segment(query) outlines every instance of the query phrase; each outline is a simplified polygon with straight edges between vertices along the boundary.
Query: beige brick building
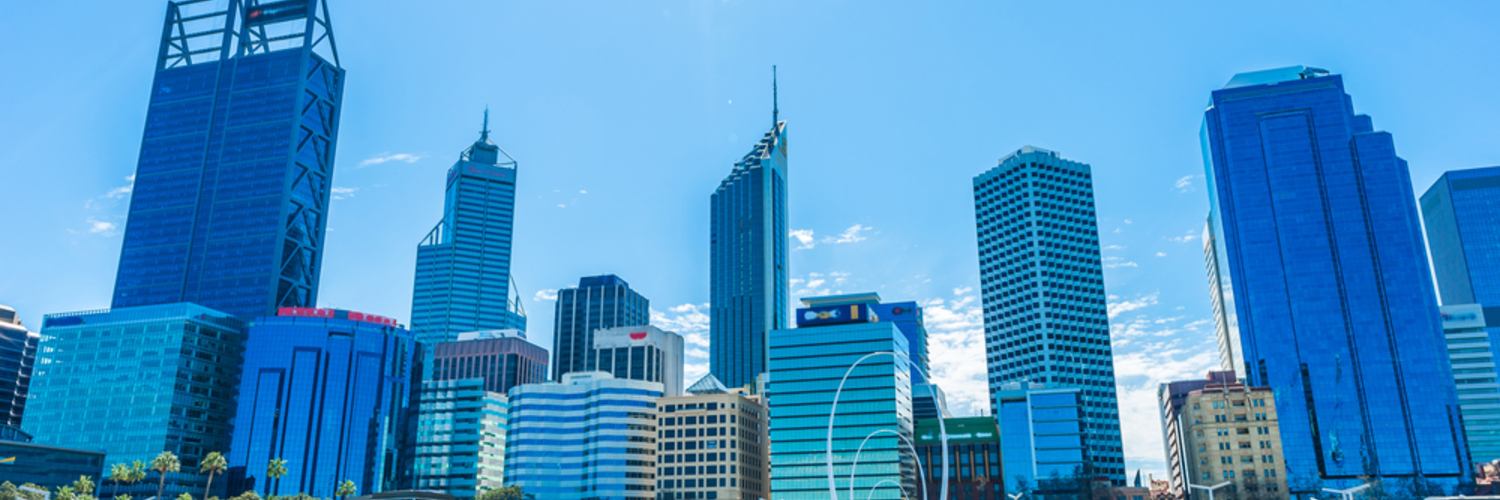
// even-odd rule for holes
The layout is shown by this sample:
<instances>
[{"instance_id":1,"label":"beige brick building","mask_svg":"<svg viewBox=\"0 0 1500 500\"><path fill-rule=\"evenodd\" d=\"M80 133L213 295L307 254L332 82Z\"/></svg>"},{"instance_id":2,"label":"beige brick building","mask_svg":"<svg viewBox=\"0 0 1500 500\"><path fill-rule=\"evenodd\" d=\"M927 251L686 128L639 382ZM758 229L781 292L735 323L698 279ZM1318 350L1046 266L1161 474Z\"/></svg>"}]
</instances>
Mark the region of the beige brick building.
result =
<instances>
[{"instance_id":1,"label":"beige brick building","mask_svg":"<svg viewBox=\"0 0 1500 500\"><path fill-rule=\"evenodd\" d=\"M1190 484L1209 486L1226 481L1234 483L1215 491L1215 498L1246 500L1288 498L1288 492L1273 392L1267 387L1248 387L1229 376L1211 381L1202 388L1188 393L1181 412L1184 464L1188 470L1186 478ZM1208 498L1201 490L1181 491L1191 498Z\"/></svg>"},{"instance_id":2,"label":"beige brick building","mask_svg":"<svg viewBox=\"0 0 1500 500\"><path fill-rule=\"evenodd\" d=\"M686 396L658 398L658 421L657 500L757 500L769 498L769 449L767 413L760 396L746 395L743 389L728 390L710 374L688 388Z\"/></svg>"}]
</instances>

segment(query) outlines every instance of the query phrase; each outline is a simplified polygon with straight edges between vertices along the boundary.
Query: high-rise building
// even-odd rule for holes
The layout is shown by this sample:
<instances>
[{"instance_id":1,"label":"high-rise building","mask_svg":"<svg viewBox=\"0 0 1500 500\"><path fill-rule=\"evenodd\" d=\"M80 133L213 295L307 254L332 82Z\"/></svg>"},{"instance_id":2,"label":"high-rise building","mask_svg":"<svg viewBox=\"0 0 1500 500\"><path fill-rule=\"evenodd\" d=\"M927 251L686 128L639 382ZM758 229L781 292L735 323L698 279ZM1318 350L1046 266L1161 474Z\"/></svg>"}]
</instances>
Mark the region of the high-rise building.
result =
<instances>
[{"instance_id":1,"label":"high-rise building","mask_svg":"<svg viewBox=\"0 0 1500 500\"><path fill-rule=\"evenodd\" d=\"M1209 372L1207 383L1186 393L1177 414L1178 450L1173 450L1180 458L1185 485L1178 493L1185 496L1193 494L1186 485L1212 486L1225 481L1232 483L1220 491L1238 498L1286 498L1288 489L1273 391L1266 387L1251 387L1239 382L1232 371Z\"/></svg>"},{"instance_id":2,"label":"high-rise building","mask_svg":"<svg viewBox=\"0 0 1500 500\"><path fill-rule=\"evenodd\" d=\"M431 380L447 380L477 378L484 380L484 390L504 394L517 385L542 382L546 380L548 362L546 349L526 341L525 332L518 330L491 330L485 331L460 333L454 341L436 343L432 348Z\"/></svg>"},{"instance_id":3,"label":"high-rise building","mask_svg":"<svg viewBox=\"0 0 1500 500\"><path fill-rule=\"evenodd\" d=\"M26 329L17 315L15 309L0 304L0 426L20 427L22 423L40 335Z\"/></svg>"},{"instance_id":4,"label":"high-rise building","mask_svg":"<svg viewBox=\"0 0 1500 500\"><path fill-rule=\"evenodd\" d=\"M948 410L945 394L940 387L932 383L912 384L913 416L915 420L920 420L942 418L954 418Z\"/></svg>"},{"instance_id":5,"label":"high-rise building","mask_svg":"<svg viewBox=\"0 0 1500 500\"><path fill-rule=\"evenodd\" d=\"M828 499L826 460L831 457L836 489L846 492L850 485L850 468L859 457L853 480L861 496L889 500L917 497L918 487L911 445L913 434L909 350L905 336L894 323L877 321L870 305L880 303L875 293L803 300L809 307L797 309L797 328L771 331L767 396L770 416L771 465L770 498L777 500ZM832 457L825 452L832 418ZM853 370L855 362L871 354ZM820 305L812 308L808 300L815 300Z\"/></svg>"},{"instance_id":6,"label":"high-rise building","mask_svg":"<svg viewBox=\"0 0 1500 500\"><path fill-rule=\"evenodd\" d=\"M1442 305L1470 304L1500 305L1500 167L1489 167L1445 172L1421 198L1421 208Z\"/></svg>"},{"instance_id":7,"label":"high-rise building","mask_svg":"<svg viewBox=\"0 0 1500 500\"><path fill-rule=\"evenodd\" d=\"M38 445L105 452L111 463L149 462L164 450L178 455L183 471L167 476L163 495L203 494L208 476L198 474L200 462L210 452L229 452L231 424L242 357L244 322L229 313L184 303L45 315L24 426ZM142 498L157 495L156 484L121 485L120 493Z\"/></svg>"},{"instance_id":8,"label":"high-rise building","mask_svg":"<svg viewBox=\"0 0 1500 500\"><path fill-rule=\"evenodd\" d=\"M338 60L325 1L309 0L258 2L213 2L169 0L113 297L113 308L184 302L194 303L247 318L274 313L277 307L309 307L316 303L345 73Z\"/></svg>"},{"instance_id":9,"label":"high-rise building","mask_svg":"<svg viewBox=\"0 0 1500 500\"><path fill-rule=\"evenodd\" d=\"M683 374L684 338L675 332L666 331L647 325L606 328L594 332L594 352L591 357L596 363L589 370L611 373L615 378L656 382L663 383L663 394L668 397L682 396L684 388Z\"/></svg>"},{"instance_id":10,"label":"high-rise building","mask_svg":"<svg viewBox=\"0 0 1500 500\"><path fill-rule=\"evenodd\" d=\"M995 417L945 418L941 424L935 419L917 419L914 424L915 446L921 466L928 498L938 498L943 485L942 478L944 444L940 432L946 428L949 454L948 498L971 500L1006 500L1005 485L1001 457L1001 438Z\"/></svg>"},{"instance_id":11,"label":"high-rise building","mask_svg":"<svg viewBox=\"0 0 1500 500\"><path fill-rule=\"evenodd\" d=\"M1211 371L1206 379L1175 381L1163 383L1158 386L1157 394L1162 424L1163 440L1168 477L1168 489L1174 492L1174 498L1182 498L1189 493L1188 484L1201 484L1202 480L1194 479L1189 470L1192 457L1188 448L1189 438L1188 433L1192 424L1191 413L1183 411L1188 395L1205 387L1211 383L1223 383L1236 380L1233 370Z\"/></svg>"},{"instance_id":12,"label":"high-rise building","mask_svg":"<svg viewBox=\"0 0 1500 500\"><path fill-rule=\"evenodd\" d=\"M418 340L428 344L456 339L459 333L482 330L509 329L526 330L526 318L519 295L514 289L511 266L517 173L517 161L489 139L487 110L480 139L462 153L460 158L448 172L443 216L418 247L412 310L412 329Z\"/></svg>"},{"instance_id":13,"label":"high-rise building","mask_svg":"<svg viewBox=\"0 0 1500 500\"><path fill-rule=\"evenodd\" d=\"M1355 114L1341 76L1299 66L1236 75L1223 89L1213 91L1201 133L1210 197L1212 235L1223 241L1220 276L1230 275L1246 384L1275 391L1289 489L1293 496L1315 495L1319 489L1357 486L1373 475L1395 482L1417 477L1451 487L1467 470L1460 415L1407 164L1396 154L1391 134L1376 131L1369 116Z\"/></svg>"},{"instance_id":14,"label":"high-rise building","mask_svg":"<svg viewBox=\"0 0 1500 500\"><path fill-rule=\"evenodd\" d=\"M1241 352L1241 342L1233 297L1233 289L1228 271L1228 263L1224 259L1227 253L1223 246L1223 239L1214 232L1220 228L1215 222L1211 214L1206 223L1202 238L1204 243L1205 269L1207 275L1221 370L1235 372L1237 376L1242 378L1245 374L1244 359Z\"/></svg>"},{"instance_id":15,"label":"high-rise building","mask_svg":"<svg viewBox=\"0 0 1500 500\"><path fill-rule=\"evenodd\" d=\"M922 309L914 300L906 302L882 303L871 304L871 308L879 320L895 323L898 328L907 338L911 363L912 399L914 418L918 420L932 418L952 418L947 408L945 393L926 376L929 370L927 333L923 319ZM814 306L819 305L815 299L811 299Z\"/></svg>"},{"instance_id":16,"label":"high-rise building","mask_svg":"<svg viewBox=\"0 0 1500 500\"><path fill-rule=\"evenodd\" d=\"M740 387L754 382L756 376L766 371L767 341L768 332L789 327L787 316L790 307L788 272L788 230L786 123L778 120L774 100L774 78L773 74L773 126L733 168L711 196L710 343L710 372L729 387Z\"/></svg>"},{"instance_id":17,"label":"high-rise building","mask_svg":"<svg viewBox=\"0 0 1500 500\"><path fill-rule=\"evenodd\" d=\"M1492 339L1500 339L1500 307L1486 307L1476 304L1442 305L1441 315L1471 460L1477 463L1488 462L1500 459L1500 411L1500 385L1496 382L1500 375L1495 362L1500 359L1500 342Z\"/></svg>"},{"instance_id":18,"label":"high-rise building","mask_svg":"<svg viewBox=\"0 0 1500 500\"><path fill-rule=\"evenodd\" d=\"M1078 498L1080 493L1093 489L1094 481L1103 475L1094 470L1087 446L1086 420L1081 388L1049 388L1042 383L1020 382L1005 385L993 394L1000 411L996 413L1001 436L1002 471L1005 478L1004 490L1027 491L1027 497L1039 500L1058 500Z\"/></svg>"},{"instance_id":19,"label":"high-rise building","mask_svg":"<svg viewBox=\"0 0 1500 500\"><path fill-rule=\"evenodd\" d=\"M662 396L662 384L655 382L617 379L604 372L575 372L565 374L561 383L525 384L510 390L511 416L507 437L505 472L506 486L520 486L523 491L544 499L571 500L595 499L655 500L657 456L657 399Z\"/></svg>"},{"instance_id":20,"label":"high-rise building","mask_svg":"<svg viewBox=\"0 0 1500 500\"><path fill-rule=\"evenodd\" d=\"M728 389L709 373L687 390L687 396L659 398L657 481L658 499L680 499L755 500L769 498L769 476L767 414L759 396L745 395L743 389Z\"/></svg>"},{"instance_id":21,"label":"high-rise building","mask_svg":"<svg viewBox=\"0 0 1500 500\"><path fill-rule=\"evenodd\" d=\"M1007 384L1025 381L1041 382L1052 388L1078 387L1088 459L1095 474L1108 477L1113 486L1125 486L1125 470L1106 302L1090 165L1061 158L1056 152L1027 146L1001 159L998 165L973 179L990 390L993 395ZM999 400L992 396L992 412L999 414Z\"/></svg>"},{"instance_id":22,"label":"high-rise building","mask_svg":"<svg viewBox=\"0 0 1500 500\"><path fill-rule=\"evenodd\" d=\"M421 345L392 318L336 309L282 308L276 316L257 317L246 331L245 353L232 444L227 455L229 495L251 490L262 494L289 495L300 493L331 499L341 481L352 480L360 492L369 494L398 489L410 467L400 452L409 448L408 424L420 375ZM267 466L274 459L286 460L287 473L278 479L266 476Z\"/></svg>"},{"instance_id":23,"label":"high-rise building","mask_svg":"<svg viewBox=\"0 0 1500 500\"><path fill-rule=\"evenodd\" d=\"M508 422L509 401L506 394L486 390L487 381L481 378L423 381L419 397L418 423L414 439L416 447L413 471L414 488L418 490L436 491L462 499L472 499L485 492L503 487L504 475L505 445Z\"/></svg>"},{"instance_id":24,"label":"high-rise building","mask_svg":"<svg viewBox=\"0 0 1500 500\"><path fill-rule=\"evenodd\" d=\"M560 381L565 374L577 371L593 371L597 365L594 347L594 332L601 329L633 325L649 324L649 301L639 293L631 289L628 283L613 274L581 278L577 287L558 290L554 319L553 371L551 380Z\"/></svg>"}]
</instances>

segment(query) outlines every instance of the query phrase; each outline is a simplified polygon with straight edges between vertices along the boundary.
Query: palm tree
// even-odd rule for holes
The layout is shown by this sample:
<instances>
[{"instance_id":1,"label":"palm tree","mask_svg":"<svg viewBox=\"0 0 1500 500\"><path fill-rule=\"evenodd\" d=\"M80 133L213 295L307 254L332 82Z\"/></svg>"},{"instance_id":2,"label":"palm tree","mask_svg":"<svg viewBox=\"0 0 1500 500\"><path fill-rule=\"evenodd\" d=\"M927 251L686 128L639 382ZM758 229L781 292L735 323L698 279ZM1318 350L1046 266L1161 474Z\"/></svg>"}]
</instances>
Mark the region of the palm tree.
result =
<instances>
[{"instance_id":1,"label":"palm tree","mask_svg":"<svg viewBox=\"0 0 1500 500\"><path fill-rule=\"evenodd\" d=\"M190 494L190 493L185 492L181 494L174 500L193 500Z\"/></svg>"},{"instance_id":2,"label":"palm tree","mask_svg":"<svg viewBox=\"0 0 1500 500\"><path fill-rule=\"evenodd\" d=\"M142 461L137 460L132 462L130 468L131 472L126 481L133 485L136 484L146 478L146 466Z\"/></svg>"},{"instance_id":3,"label":"palm tree","mask_svg":"<svg viewBox=\"0 0 1500 500\"><path fill-rule=\"evenodd\" d=\"M208 475L208 480L205 489L204 499L209 498L212 481L214 475L223 473L227 466L226 460L221 453L216 451L210 453L204 458L200 464L200 472Z\"/></svg>"},{"instance_id":4,"label":"palm tree","mask_svg":"<svg viewBox=\"0 0 1500 500\"><path fill-rule=\"evenodd\" d=\"M334 495L344 500L347 500L348 497L357 493L357 486L350 480L344 480L339 486Z\"/></svg>"},{"instance_id":5,"label":"palm tree","mask_svg":"<svg viewBox=\"0 0 1500 500\"><path fill-rule=\"evenodd\" d=\"M269 462L267 470L267 476L277 481L279 486L279 478L285 475L288 471L286 467L286 460L279 458L275 458ZM274 493L277 489L273 487L268 495L268 498L274 498Z\"/></svg>"},{"instance_id":6,"label":"palm tree","mask_svg":"<svg viewBox=\"0 0 1500 500\"><path fill-rule=\"evenodd\" d=\"M78 480L73 483L73 488L82 496L90 496L94 491L95 485L91 479L91 476L81 476Z\"/></svg>"},{"instance_id":7,"label":"palm tree","mask_svg":"<svg viewBox=\"0 0 1500 500\"><path fill-rule=\"evenodd\" d=\"M109 478L113 480L114 484L112 493L112 497L118 497L118 486L123 481L128 481L132 474L130 466L123 463L116 463L111 466Z\"/></svg>"},{"instance_id":8,"label":"palm tree","mask_svg":"<svg viewBox=\"0 0 1500 500\"><path fill-rule=\"evenodd\" d=\"M122 495L115 495L112 500L132 500L132 498L129 494L126 494Z\"/></svg>"},{"instance_id":9,"label":"palm tree","mask_svg":"<svg viewBox=\"0 0 1500 500\"><path fill-rule=\"evenodd\" d=\"M70 486L65 486L57 489L56 497L60 500L77 500L76 490Z\"/></svg>"},{"instance_id":10,"label":"palm tree","mask_svg":"<svg viewBox=\"0 0 1500 500\"><path fill-rule=\"evenodd\" d=\"M157 471L160 475L159 485L157 499L161 498L162 493L164 486L165 477L168 472L178 472L180 469L180 461L177 456L169 451L164 451L152 460L150 470Z\"/></svg>"}]
</instances>

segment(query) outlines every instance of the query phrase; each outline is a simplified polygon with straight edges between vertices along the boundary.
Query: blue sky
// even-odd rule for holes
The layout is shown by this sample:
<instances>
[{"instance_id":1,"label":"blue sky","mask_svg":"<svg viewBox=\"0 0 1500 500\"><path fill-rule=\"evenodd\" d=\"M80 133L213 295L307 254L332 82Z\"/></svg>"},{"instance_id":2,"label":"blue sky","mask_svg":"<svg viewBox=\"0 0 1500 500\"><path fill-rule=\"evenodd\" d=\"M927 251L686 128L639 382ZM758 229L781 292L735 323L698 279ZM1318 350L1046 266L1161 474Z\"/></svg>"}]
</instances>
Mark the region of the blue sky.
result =
<instances>
[{"instance_id":1,"label":"blue sky","mask_svg":"<svg viewBox=\"0 0 1500 500\"><path fill-rule=\"evenodd\" d=\"M1207 206L1197 134L1208 94L1238 72L1301 64L1343 73L1357 109L1393 135L1420 194L1445 170L1500 164L1499 3L1417 3L1297 2L1250 6L1221 3L975 3L905 4L878 2L420 2L329 0L342 61L348 72L320 304L408 319L416 245L440 216L444 172L476 137L485 105L492 109L492 137L520 161L514 273L530 316L532 341L551 347L552 291L592 274L617 273L651 300L656 323L689 337L689 379L706 371L709 195L732 166L771 125L770 66L780 66L781 117L788 121L794 297L862 291L926 303L934 370L957 414L976 414L986 406L970 179L1022 145L1038 145L1094 167L1128 466L1160 474L1163 458L1153 389L1161 381L1197 377L1216 364L1199 236ZM0 222L0 303L14 306L34 329L42 314L108 307L164 10L163 1L89 3L21 2L0 19Z\"/></svg>"}]
</instances>

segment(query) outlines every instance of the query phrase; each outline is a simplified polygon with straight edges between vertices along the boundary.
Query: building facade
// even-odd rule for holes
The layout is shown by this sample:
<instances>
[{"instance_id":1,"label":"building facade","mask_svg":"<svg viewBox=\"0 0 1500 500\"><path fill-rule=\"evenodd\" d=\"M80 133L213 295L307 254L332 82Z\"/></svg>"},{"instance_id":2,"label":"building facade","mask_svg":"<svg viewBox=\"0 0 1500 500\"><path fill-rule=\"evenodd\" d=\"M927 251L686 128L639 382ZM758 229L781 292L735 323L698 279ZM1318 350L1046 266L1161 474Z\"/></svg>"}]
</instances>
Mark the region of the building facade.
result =
<instances>
[{"instance_id":1,"label":"building facade","mask_svg":"<svg viewBox=\"0 0 1500 500\"><path fill-rule=\"evenodd\" d=\"M922 309L914 300L905 302L879 303L871 306L878 319L894 323L907 338L911 363L912 394L914 418L919 420L926 418L953 417L948 411L944 391L926 376L929 368L927 333L923 320Z\"/></svg>"},{"instance_id":2,"label":"building facade","mask_svg":"<svg viewBox=\"0 0 1500 500\"><path fill-rule=\"evenodd\" d=\"M1266 387L1249 387L1239 382L1232 372L1211 372L1211 381L1202 388L1189 392L1182 408L1184 462L1188 484L1210 486L1226 481L1232 482L1224 491L1244 500L1288 498L1288 487L1273 391ZM1183 490L1196 498L1195 492Z\"/></svg>"},{"instance_id":3,"label":"building facade","mask_svg":"<svg viewBox=\"0 0 1500 500\"><path fill-rule=\"evenodd\" d=\"M376 493L399 488L409 466L400 452L409 448L408 422L420 373L421 349L411 333L389 318L337 309L282 308L277 316L257 317L248 328L233 439L227 456L230 496L248 490L271 495L305 494L331 499L342 480L353 481L361 493ZM267 466L273 458L287 461L287 473L278 479L266 477Z\"/></svg>"},{"instance_id":4,"label":"building facade","mask_svg":"<svg viewBox=\"0 0 1500 500\"><path fill-rule=\"evenodd\" d=\"M1192 457L1189 448L1189 438L1188 433L1192 424L1191 415L1183 411L1188 395L1205 387L1210 383L1236 380L1233 370L1223 370L1209 372L1206 379L1177 381L1163 383L1158 386L1157 395L1162 424L1163 440L1168 477L1169 490L1173 492L1173 498L1179 498L1186 495L1189 489L1187 483L1200 484L1202 480L1194 480L1189 468Z\"/></svg>"},{"instance_id":5,"label":"building facade","mask_svg":"<svg viewBox=\"0 0 1500 500\"><path fill-rule=\"evenodd\" d=\"M432 354L431 380L448 380L478 378L484 380L484 390L504 394L517 385L546 382L548 361L546 349L527 341L524 332L517 330L490 330L486 331L460 333L454 341L436 343L431 348Z\"/></svg>"},{"instance_id":6,"label":"building facade","mask_svg":"<svg viewBox=\"0 0 1500 500\"><path fill-rule=\"evenodd\" d=\"M1422 196L1420 202L1425 229L1441 301L1443 305L1474 304L1500 305L1500 167L1489 167L1445 172Z\"/></svg>"},{"instance_id":7,"label":"building facade","mask_svg":"<svg viewBox=\"0 0 1500 500\"><path fill-rule=\"evenodd\" d=\"M14 309L0 304L0 426L21 427L34 366L36 354L40 339L39 333L27 331Z\"/></svg>"},{"instance_id":8,"label":"building facade","mask_svg":"<svg viewBox=\"0 0 1500 500\"><path fill-rule=\"evenodd\" d=\"M614 500L651 500L656 498L657 436L657 399L663 396L661 383L616 379L604 372L577 372L564 375L562 383L529 384L516 387L510 391L511 417L507 436L505 486L519 486L526 492L541 498L563 500L605 499Z\"/></svg>"},{"instance_id":9,"label":"building facade","mask_svg":"<svg viewBox=\"0 0 1500 500\"><path fill-rule=\"evenodd\" d=\"M769 448L767 414L759 396L746 396L741 389L729 390L710 374L692 386L684 396L658 399L657 500L756 500L769 498Z\"/></svg>"},{"instance_id":10,"label":"building facade","mask_svg":"<svg viewBox=\"0 0 1500 500\"><path fill-rule=\"evenodd\" d=\"M770 420L771 498L775 500L826 499L829 493L825 463L829 426L832 418L832 466L838 473L834 484L840 492L850 489L849 469L859 454L852 485L863 496L891 500L918 495L915 457L909 447L913 437L909 350L905 336L892 322L877 322L870 312L873 293L844 296L848 300L821 300L821 306L801 308L797 312L798 328L771 331L767 393Z\"/></svg>"},{"instance_id":11,"label":"building facade","mask_svg":"<svg viewBox=\"0 0 1500 500\"><path fill-rule=\"evenodd\" d=\"M1125 486L1124 457L1095 210L1090 165L1061 158L1057 153L1027 146L1001 159L998 165L973 179L989 380L992 394L1007 384L1025 381L1042 382L1053 388L1078 387L1092 469L1116 486ZM992 411L999 415L998 400L992 396Z\"/></svg>"},{"instance_id":12,"label":"building facade","mask_svg":"<svg viewBox=\"0 0 1500 500\"><path fill-rule=\"evenodd\" d=\"M1315 68L1293 67L1236 75L1225 88L1213 92L1201 135L1215 236L1223 238L1222 275L1230 275L1246 384L1287 395L1276 400L1291 495L1315 495L1321 487L1344 488L1364 484L1362 477L1421 478L1452 487L1467 470L1459 409L1439 323L1439 313L1406 162L1396 155L1391 134L1376 131L1369 116L1355 114L1341 77Z\"/></svg>"},{"instance_id":13,"label":"building facade","mask_svg":"<svg viewBox=\"0 0 1500 500\"><path fill-rule=\"evenodd\" d=\"M773 126L746 156L739 160L711 197L710 342L710 372L729 387L740 387L752 383L757 375L766 371L767 336L770 331L788 327L787 313L790 307L788 273L788 230L786 123L773 117Z\"/></svg>"},{"instance_id":14,"label":"building facade","mask_svg":"<svg viewBox=\"0 0 1500 500\"><path fill-rule=\"evenodd\" d=\"M508 424L509 400L505 394L489 391L484 378L423 381L420 391L413 479L415 489L441 492L462 499L472 499L485 492L503 487L504 477L505 445Z\"/></svg>"},{"instance_id":15,"label":"building facade","mask_svg":"<svg viewBox=\"0 0 1500 500\"><path fill-rule=\"evenodd\" d=\"M316 303L345 73L338 60L325 2L294 0L263 5L232 1L224 11L220 2L168 1L167 13L113 296L113 308L172 303L195 303L246 318L271 314L279 307L309 307ZM283 35L267 38L266 29Z\"/></svg>"},{"instance_id":16,"label":"building facade","mask_svg":"<svg viewBox=\"0 0 1500 500\"><path fill-rule=\"evenodd\" d=\"M420 341L430 344L453 340L462 332L502 329L526 330L526 319L519 295L514 292L511 264L518 164L515 159L489 139L487 110L480 139L462 153L459 160L448 170L443 216L418 246L412 310L412 330Z\"/></svg>"},{"instance_id":17,"label":"building facade","mask_svg":"<svg viewBox=\"0 0 1500 500\"><path fill-rule=\"evenodd\" d=\"M589 356L596 361L590 370L611 373L615 378L656 382L663 383L663 394L668 397L682 396L684 390L683 373L684 341L682 336L674 332L664 331L648 325L600 329L594 333L594 352Z\"/></svg>"},{"instance_id":18,"label":"building facade","mask_svg":"<svg viewBox=\"0 0 1500 500\"><path fill-rule=\"evenodd\" d=\"M943 486L942 478L944 461L941 431L946 428L948 436L948 498L952 500L1006 500L1006 486L1001 457L1001 437L995 417L945 418L941 426L936 419L919 419L914 423L915 445L922 468L922 475L927 498L937 498Z\"/></svg>"},{"instance_id":19,"label":"building facade","mask_svg":"<svg viewBox=\"0 0 1500 500\"><path fill-rule=\"evenodd\" d=\"M1500 307L1485 307L1475 304L1446 305L1441 308L1445 335L1471 460L1475 464L1500 460L1500 387L1496 362L1500 357Z\"/></svg>"},{"instance_id":20,"label":"building facade","mask_svg":"<svg viewBox=\"0 0 1500 500\"><path fill-rule=\"evenodd\" d=\"M600 329L649 324L649 300L629 287L628 283L613 274L581 278L577 287L558 290L554 319L553 371L551 380L560 382L565 374L577 371L592 371L597 364L594 354L594 332Z\"/></svg>"},{"instance_id":21,"label":"building facade","mask_svg":"<svg viewBox=\"0 0 1500 500\"><path fill-rule=\"evenodd\" d=\"M1215 232L1223 230L1210 215L1206 223L1203 235L1206 275L1208 279L1210 300L1215 327L1221 370L1232 371L1239 377L1243 378L1245 374L1244 359L1241 350L1241 341L1233 297L1234 292L1230 275L1222 236Z\"/></svg>"},{"instance_id":22,"label":"building facade","mask_svg":"<svg viewBox=\"0 0 1500 500\"><path fill-rule=\"evenodd\" d=\"M1005 478L1004 491L1026 492L1028 498L1039 500L1071 500L1092 490L1096 479L1107 476L1093 470L1087 446L1086 420L1081 388L1049 388L1042 384L1020 382L1004 386L994 395L1000 411L996 413L1001 435L1002 472Z\"/></svg>"},{"instance_id":23,"label":"building facade","mask_svg":"<svg viewBox=\"0 0 1500 500\"><path fill-rule=\"evenodd\" d=\"M81 477L87 476L98 480L105 469L105 452L81 450L38 445L25 442L0 439L0 458L10 460L0 465L0 482L8 482L16 486L29 483L49 489L70 486Z\"/></svg>"},{"instance_id":24,"label":"building facade","mask_svg":"<svg viewBox=\"0 0 1500 500\"><path fill-rule=\"evenodd\" d=\"M211 452L227 452L241 364L245 323L231 314L192 304L163 304L149 306L45 315L24 425L36 445L104 452L112 462L150 461L165 450L178 455L183 471L167 477L163 494L175 497L182 493L203 494L207 477L197 474L200 460ZM123 485L119 492L142 498L156 495L156 485Z\"/></svg>"}]
</instances>

